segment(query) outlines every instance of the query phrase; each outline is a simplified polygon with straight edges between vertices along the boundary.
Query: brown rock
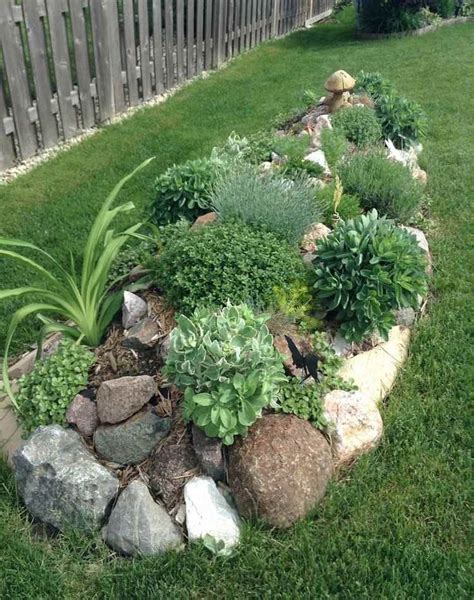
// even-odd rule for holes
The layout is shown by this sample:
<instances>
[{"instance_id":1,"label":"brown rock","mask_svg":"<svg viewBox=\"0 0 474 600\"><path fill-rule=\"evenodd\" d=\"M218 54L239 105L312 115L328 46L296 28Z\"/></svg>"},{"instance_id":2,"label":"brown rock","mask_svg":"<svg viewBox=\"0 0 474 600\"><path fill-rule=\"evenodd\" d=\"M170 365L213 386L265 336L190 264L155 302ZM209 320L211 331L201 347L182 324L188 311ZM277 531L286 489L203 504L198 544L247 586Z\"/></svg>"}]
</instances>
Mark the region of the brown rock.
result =
<instances>
[{"instance_id":1,"label":"brown rock","mask_svg":"<svg viewBox=\"0 0 474 600\"><path fill-rule=\"evenodd\" d=\"M177 500L181 489L186 484L187 480L199 472L197 459L192 446L190 442L183 442L178 445L169 445L158 448L152 457L148 468L149 482L151 488L154 493L160 495L166 506L172 506Z\"/></svg>"},{"instance_id":2,"label":"brown rock","mask_svg":"<svg viewBox=\"0 0 474 600\"><path fill-rule=\"evenodd\" d=\"M122 343L124 347L138 351L145 351L150 350L156 346L160 338L160 330L158 325L152 318L147 318L132 327L127 331Z\"/></svg>"},{"instance_id":3,"label":"brown rock","mask_svg":"<svg viewBox=\"0 0 474 600\"><path fill-rule=\"evenodd\" d=\"M271 526L285 528L306 515L323 497L333 469L330 447L324 436L310 424L292 415L272 414L263 417L250 428L248 436L244 439L240 439L231 447L229 457L229 483L240 513L247 517L260 517Z\"/></svg>"},{"instance_id":4,"label":"brown rock","mask_svg":"<svg viewBox=\"0 0 474 600\"><path fill-rule=\"evenodd\" d=\"M89 437L93 435L99 424L98 412L96 403L86 396L81 394L77 394L71 403L66 413L66 419L69 424L75 425L79 433L85 437Z\"/></svg>"},{"instance_id":5,"label":"brown rock","mask_svg":"<svg viewBox=\"0 0 474 600\"><path fill-rule=\"evenodd\" d=\"M314 253L317 249L317 242L322 239L326 237L330 232L331 234L331 229L322 223L317 223L312 225L309 231L305 235L301 244L301 248L304 252L309 253L309 252Z\"/></svg>"},{"instance_id":6,"label":"brown rock","mask_svg":"<svg viewBox=\"0 0 474 600\"><path fill-rule=\"evenodd\" d=\"M157 393L157 387L155 381L151 376L145 375L134 377L127 376L103 382L100 386L97 393L97 406L99 419L101 423L117 423L123 421L137 412Z\"/></svg>"},{"instance_id":7,"label":"brown rock","mask_svg":"<svg viewBox=\"0 0 474 600\"><path fill-rule=\"evenodd\" d=\"M191 228L192 229L196 229L200 227L200 226L207 225L216 221L217 219L217 214L213 212L210 212L203 215L202 215L196 219Z\"/></svg>"},{"instance_id":8,"label":"brown rock","mask_svg":"<svg viewBox=\"0 0 474 600\"><path fill-rule=\"evenodd\" d=\"M214 438L210 438L205 434L203 430L195 425L192 426L192 433L193 447L201 467L204 472L215 480L225 480L225 467L221 440Z\"/></svg>"},{"instance_id":9,"label":"brown rock","mask_svg":"<svg viewBox=\"0 0 474 600\"><path fill-rule=\"evenodd\" d=\"M282 334L275 334L273 340L273 344L277 351L281 353L284 358L283 363L286 371L289 375L298 376L300 375L300 370L294 365L290 349L284 335ZM289 337L291 338L299 350L304 355L310 353L312 349L312 347L309 339L297 334L291 334Z\"/></svg>"}]
</instances>

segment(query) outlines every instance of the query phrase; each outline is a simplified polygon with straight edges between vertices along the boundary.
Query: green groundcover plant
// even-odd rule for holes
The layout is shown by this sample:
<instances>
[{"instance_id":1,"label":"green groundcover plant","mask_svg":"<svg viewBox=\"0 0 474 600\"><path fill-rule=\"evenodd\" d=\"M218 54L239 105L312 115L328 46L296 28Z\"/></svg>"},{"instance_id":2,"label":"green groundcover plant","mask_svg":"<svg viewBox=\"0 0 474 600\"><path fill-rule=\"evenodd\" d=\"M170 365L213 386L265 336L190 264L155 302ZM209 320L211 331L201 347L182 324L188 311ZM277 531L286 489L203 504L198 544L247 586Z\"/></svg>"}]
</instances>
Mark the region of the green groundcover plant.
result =
<instances>
[{"instance_id":1,"label":"green groundcover plant","mask_svg":"<svg viewBox=\"0 0 474 600\"><path fill-rule=\"evenodd\" d=\"M170 338L170 348L164 371L167 377L178 387L185 390L183 414L186 421L192 421L204 430L209 437L220 437L225 444L232 444L236 435L244 434L261 414L263 408L269 405L276 395L278 386L284 379L282 359L274 347L272 337L265 323L268 317L264 315L256 316L248 306L228 304L218 312L206 309L199 309L189 318L183 315L177 317L177 326L172 332Z\"/></svg>"},{"instance_id":2,"label":"green groundcover plant","mask_svg":"<svg viewBox=\"0 0 474 600\"><path fill-rule=\"evenodd\" d=\"M336 131L341 131L349 141L354 143L358 148L366 148L379 142L382 137L382 129L374 110L366 106L357 106L350 108L345 108L335 113L332 118L332 125Z\"/></svg>"},{"instance_id":3,"label":"green groundcover plant","mask_svg":"<svg viewBox=\"0 0 474 600\"><path fill-rule=\"evenodd\" d=\"M348 141L342 131L331 128L324 128L321 133L321 148L323 151L331 171L332 173L337 172L338 165L347 151L349 146Z\"/></svg>"},{"instance_id":4,"label":"green groundcover plant","mask_svg":"<svg viewBox=\"0 0 474 600\"><path fill-rule=\"evenodd\" d=\"M11 259L34 270L48 282L43 286L30 286L0 290L0 300L14 297L31 296L34 300L17 310L12 316L6 337L3 366L3 379L5 388L13 403L16 404L8 378L8 358L11 341L19 324L26 318L35 314L42 324L39 337L39 348L45 335L51 332L59 331L92 347L99 345L107 327L120 307L123 295L121 290L110 293L109 272L122 247L133 237L144 237L137 234L143 223L138 223L120 232L116 232L110 227L116 217L135 208L133 203L129 202L113 207L114 202L125 183L153 159L149 159L120 181L106 199L94 222L86 242L81 273L77 275L72 256L70 270L66 269L48 253L30 242L0 237L0 255ZM37 253L51 263L61 275L57 276L50 270L28 256L32 252ZM18 248L26 253L15 252Z\"/></svg>"},{"instance_id":5,"label":"green groundcover plant","mask_svg":"<svg viewBox=\"0 0 474 600\"><path fill-rule=\"evenodd\" d=\"M292 181L273 174L259 174L257 168L247 164L239 164L230 170L216 184L210 203L222 222L238 221L270 231L276 236L295 246L300 242L306 230L320 218L321 214L314 196L314 190L308 177L299 174Z\"/></svg>"},{"instance_id":6,"label":"green groundcover plant","mask_svg":"<svg viewBox=\"0 0 474 600\"><path fill-rule=\"evenodd\" d=\"M313 263L316 277L314 286L316 297L329 314L341 323L341 333L348 341L360 342L376 331L386 339L388 332L395 322L393 313L397 308L418 307L419 299L427 291L426 259L414 236L384 218L379 218L375 210L370 213L340 224L332 233L319 242L317 255Z\"/></svg>"},{"instance_id":7,"label":"green groundcover plant","mask_svg":"<svg viewBox=\"0 0 474 600\"><path fill-rule=\"evenodd\" d=\"M305 267L297 251L285 242L278 239L272 233L252 228L242 223L229 223L227 224L205 226L170 241L159 258L149 265L152 278L164 291L169 302L176 308L186 314L191 314L198 306L224 306L228 300L236 304L244 302L263 309L272 303L274 288L288 285L305 276Z\"/></svg>"},{"instance_id":8,"label":"green groundcover plant","mask_svg":"<svg viewBox=\"0 0 474 600\"><path fill-rule=\"evenodd\" d=\"M74 342L64 340L59 346L56 352L47 358L36 362L32 371L19 379L19 391L16 397L19 416L26 432L31 431L41 425L47 425L53 423L63 424L65 420L65 413L74 396L87 386L89 368L95 363L95 355L85 347Z\"/></svg>"},{"instance_id":9,"label":"green groundcover plant","mask_svg":"<svg viewBox=\"0 0 474 600\"><path fill-rule=\"evenodd\" d=\"M362 208L366 210L377 209L378 213L400 222L408 222L421 207L423 200L423 189L420 183L413 178L408 168L400 163L390 160L380 151L364 154L357 154L342 163L339 168L339 174L344 192L357 197Z\"/></svg>"}]
</instances>

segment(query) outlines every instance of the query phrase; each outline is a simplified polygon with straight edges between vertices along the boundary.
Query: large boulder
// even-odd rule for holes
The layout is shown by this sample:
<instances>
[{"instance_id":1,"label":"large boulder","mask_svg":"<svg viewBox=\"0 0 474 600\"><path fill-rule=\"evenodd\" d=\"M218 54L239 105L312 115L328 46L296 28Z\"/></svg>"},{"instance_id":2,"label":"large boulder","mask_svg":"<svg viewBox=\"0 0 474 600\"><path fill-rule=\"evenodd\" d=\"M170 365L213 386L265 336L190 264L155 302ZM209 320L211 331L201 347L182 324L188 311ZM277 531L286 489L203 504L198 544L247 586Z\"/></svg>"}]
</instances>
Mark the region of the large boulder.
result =
<instances>
[{"instance_id":1,"label":"large boulder","mask_svg":"<svg viewBox=\"0 0 474 600\"><path fill-rule=\"evenodd\" d=\"M100 455L109 461L120 464L136 464L144 460L158 443L163 438L168 434L171 424L171 418L158 416L151 407L147 407L124 422L113 425L103 425L97 428L94 435L95 448Z\"/></svg>"},{"instance_id":2,"label":"large boulder","mask_svg":"<svg viewBox=\"0 0 474 600\"><path fill-rule=\"evenodd\" d=\"M117 493L119 486L118 479L98 462L84 446L78 433L70 429L66 430L58 425L50 425L43 427L39 427L33 434L15 453L12 458L19 492L27 508L33 516L61 530L72 528L90 531L100 527L110 505Z\"/></svg>"},{"instance_id":3,"label":"large boulder","mask_svg":"<svg viewBox=\"0 0 474 600\"><path fill-rule=\"evenodd\" d=\"M157 393L157 387L155 381L151 376L145 375L134 377L127 376L116 379L103 382L99 387L96 398L97 403L98 415L101 423L109 423L113 424L123 421L137 412Z\"/></svg>"},{"instance_id":4,"label":"large boulder","mask_svg":"<svg viewBox=\"0 0 474 600\"><path fill-rule=\"evenodd\" d=\"M166 551L180 547L182 543L182 538L178 527L172 522L171 518L163 507L155 503L146 485L139 480L135 480L122 492L112 512L108 523L103 532L103 536L106 542L119 553L127 555L151 555L160 554Z\"/></svg>"},{"instance_id":5,"label":"large boulder","mask_svg":"<svg viewBox=\"0 0 474 600\"><path fill-rule=\"evenodd\" d=\"M219 491L213 479L205 476L192 478L184 487L184 496L186 507L186 522L188 537L191 541L211 536L217 542L222 541L226 548L231 548L238 543L240 535L240 522L237 512Z\"/></svg>"},{"instance_id":6,"label":"large boulder","mask_svg":"<svg viewBox=\"0 0 474 600\"><path fill-rule=\"evenodd\" d=\"M328 443L323 435L309 423L300 419L293 415L269 414L258 421L250 428L247 438L238 440L231 448L229 455L229 482L240 513L247 517L259 516L270 525L281 528L287 527L307 514L323 497L333 469L331 451Z\"/></svg>"},{"instance_id":7,"label":"large boulder","mask_svg":"<svg viewBox=\"0 0 474 600\"><path fill-rule=\"evenodd\" d=\"M326 395L323 401L325 416L331 424L331 446L336 467L351 462L362 454L370 451L378 445L383 433L383 422L376 403L371 399L358 391L350 391L334 390Z\"/></svg>"}]
</instances>

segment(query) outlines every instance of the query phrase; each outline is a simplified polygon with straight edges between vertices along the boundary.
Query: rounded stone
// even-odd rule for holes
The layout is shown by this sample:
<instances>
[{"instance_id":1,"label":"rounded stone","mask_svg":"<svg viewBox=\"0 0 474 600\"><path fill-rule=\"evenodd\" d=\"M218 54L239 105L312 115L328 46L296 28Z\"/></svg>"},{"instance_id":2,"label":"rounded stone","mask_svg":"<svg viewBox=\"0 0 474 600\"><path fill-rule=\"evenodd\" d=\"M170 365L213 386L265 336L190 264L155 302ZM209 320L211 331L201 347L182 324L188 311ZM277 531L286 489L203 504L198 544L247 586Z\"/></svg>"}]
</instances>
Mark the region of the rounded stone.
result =
<instances>
[{"instance_id":1,"label":"rounded stone","mask_svg":"<svg viewBox=\"0 0 474 600\"><path fill-rule=\"evenodd\" d=\"M229 481L240 515L247 517L259 517L271 526L285 528L306 515L323 497L333 469L330 447L323 434L307 422L300 419L293 415L270 414L257 421L250 429L247 437L236 442L229 452Z\"/></svg>"}]
</instances>

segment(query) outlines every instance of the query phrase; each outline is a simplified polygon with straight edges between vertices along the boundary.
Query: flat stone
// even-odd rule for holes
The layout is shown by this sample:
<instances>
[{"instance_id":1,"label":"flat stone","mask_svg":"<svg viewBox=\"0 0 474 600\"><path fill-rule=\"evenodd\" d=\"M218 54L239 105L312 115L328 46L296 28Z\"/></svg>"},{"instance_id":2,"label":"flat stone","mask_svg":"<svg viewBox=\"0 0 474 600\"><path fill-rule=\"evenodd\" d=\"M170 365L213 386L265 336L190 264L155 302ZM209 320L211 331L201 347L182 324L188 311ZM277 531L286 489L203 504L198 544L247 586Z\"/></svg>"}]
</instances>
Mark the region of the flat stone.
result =
<instances>
[{"instance_id":1,"label":"flat stone","mask_svg":"<svg viewBox=\"0 0 474 600\"><path fill-rule=\"evenodd\" d=\"M153 377L146 375L134 377L127 376L104 382L99 387L96 398L99 419L101 423L109 423L113 424L123 421L137 412L157 393L157 387Z\"/></svg>"},{"instance_id":2,"label":"flat stone","mask_svg":"<svg viewBox=\"0 0 474 600\"><path fill-rule=\"evenodd\" d=\"M203 472L216 480L225 480L225 467L222 446L222 442L216 438L210 438L205 434L203 430L195 425L192 426L192 433L193 447Z\"/></svg>"},{"instance_id":3,"label":"flat stone","mask_svg":"<svg viewBox=\"0 0 474 600\"><path fill-rule=\"evenodd\" d=\"M166 445L153 453L148 468L148 472L150 487L154 493L160 496L166 506L170 506L175 502L188 479L199 473L199 467L197 459L191 443L185 442L177 445Z\"/></svg>"},{"instance_id":4,"label":"flat stone","mask_svg":"<svg viewBox=\"0 0 474 600\"><path fill-rule=\"evenodd\" d=\"M35 517L61 530L72 528L88 531L94 530L101 526L110 505L118 491L119 483L115 476L102 466L84 446L78 433L70 429L64 429L57 424L37 428L30 438L13 455L13 463L18 490L29 512Z\"/></svg>"},{"instance_id":5,"label":"flat stone","mask_svg":"<svg viewBox=\"0 0 474 600\"><path fill-rule=\"evenodd\" d=\"M352 380L364 397L376 404L384 399L390 391L396 379L397 375L407 356L410 336L410 329L396 326L389 331L389 340L367 351L345 360L337 374L346 380Z\"/></svg>"},{"instance_id":6,"label":"flat stone","mask_svg":"<svg viewBox=\"0 0 474 600\"><path fill-rule=\"evenodd\" d=\"M122 341L122 345L127 348L141 352L153 349L157 344L160 338L160 329L157 323L152 318L147 318L128 329Z\"/></svg>"},{"instance_id":7,"label":"flat stone","mask_svg":"<svg viewBox=\"0 0 474 600\"><path fill-rule=\"evenodd\" d=\"M259 517L272 527L285 528L306 515L323 497L333 469L330 447L323 434L306 421L300 419L293 415L268 414L257 421L249 430L247 437L238 439L229 450L229 483L240 514L246 517Z\"/></svg>"},{"instance_id":8,"label":"flat stone","mask_svg":"<svg viewBox=\"0 0 474 600\"><path fill-rule=\"evenodd\" d=\"M334 351L337 356L342 357L346 356L350 354L352 350L352 344L342 336L339 329L334 336L331 342L332 348L333 346Z\"/></svg>"},{"instance_id":9,"label":"flat stone","mask_svg":"<svg viewBox=\"0 0 474 600\"><path fill-rule=\"evenodd\" d=\"M146 302L140 296L128 291L124 291L124 300L122 310L122 325L124 329L128 329L136 325L146 316L148 307Z\"/></svg>"},{"instance_id":10,"label":"flat stone","mask_svg":"<svg viewBox=\"0 0 474 600\"><path fill-rule=\"evenodd\" d=\"M77 394L69 406L66 415L66 419L69 424L75 426L81 435L88 437L93 435L99 424L98 412L96 403L88 397L82 394Z\"/></svg>"},{"instance_id":11,"label":"flat stone","mask_svg":"<svg viewBox=\"0 0 474 600\"><path fill-rule=\"evenodd\" d=\"M94 435L94 444L97 452L104 458L109 461L123 465L140 463L150 454L153 449L169 432L171 424L171 418L158 416L150 406L145 408L124 422L114 425L103 425L98 427Z\"/></svg>"},{"instance_id":12,"label":"flat stone","mask_svg":"<svg viewBox=\"0 0 474 600\"><path fill-rule=\"evenodd\" d=\"M350 391L334 390L326 395L323 400L325 416L331 423L331 447L336 466L351 462L361 455L372 450L378 445L383 433L383 422L376 403L372 399L358 391Z\"/></svg>"},{"instance_id":13,"label":"flat stone","mask_svg":"<svg viewBox=\"0 0 474 600\"><path fill-rule=\"evenodd\" d=\"M205 214L198 217L194 222L191 228L192 229L196 229L202 226L207 225L216 221L217 219L217 214L214 212L210 212Z\"/></svg>"},{"instance_id":14,"label":"flat stone","mask_svg":"<svg viewBox=\"0 0 474 600\"><path fill-rule=\"evenodd\" d=\"M103 536L106 543L119 553L131 556L138 555L147 556L161 554L167 551L180 548L182 544L182 535L164 508L154 501L146 485L139 480L135 480L121 493L115 506L112 511L109 521L103 532Z\"/></svg>"},{"instance_id":15,"label":"flat stone","mask_svg":"<svg viewBox=\"0 0 474 600\"><path fill-rule=\"evenodd\" d=\"M306 160L312 162L321 166L325 175L330 175L331 173L330 169L323 151L319 149L312 152L303 158Z\"/></svg>"},{"instance_id":16,"label":"flat stone","mask_svg":"<svg viewBox=\"0 0 474 600\"><path fill-rule=\"evenodd\" d=\"M240 520L236 511L218 490L214 481L211 477L202 476L194 478L187 482L184 488L184 496L186 507L186 523L189 541L198 540L210 536L217 542L223 542L226 548L233 548L240 540Z\"/></svg>"}]
</instances>

